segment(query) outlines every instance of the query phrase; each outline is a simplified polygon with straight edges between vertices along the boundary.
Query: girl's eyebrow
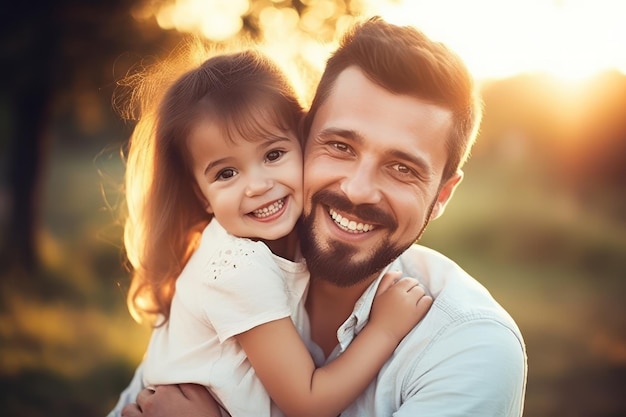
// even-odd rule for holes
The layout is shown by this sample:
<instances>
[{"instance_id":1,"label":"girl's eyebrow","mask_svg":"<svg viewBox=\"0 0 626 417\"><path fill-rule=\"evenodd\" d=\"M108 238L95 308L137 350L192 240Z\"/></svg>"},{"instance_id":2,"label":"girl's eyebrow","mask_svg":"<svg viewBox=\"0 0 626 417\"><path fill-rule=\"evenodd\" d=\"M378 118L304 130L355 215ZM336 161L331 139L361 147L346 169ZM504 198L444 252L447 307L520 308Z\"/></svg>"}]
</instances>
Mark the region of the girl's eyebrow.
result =
<instances>
[{"instance_id":1,"label":"girl's eyebrow","mask_svg":"<svg viewBox=\"0 0 626 417\"><path fill-rule=\"evenodd\" d=\"M266 148L272 146L277 143L282 142L289 142L292 140L291 139L285 136L275 135L271 134L273 135L270 135L264 140L260 143L259 147L262 148Z\"/></svg>"},{"instance_id":2,"label":"girl's eyebrow","mask_svg":"<svg viewBox=\"0 0 626 417\"><path fill-rule=\"evenodd\" d=\"M222 158L217 160L211 161L206 167L204 171L204 175L207 175L208 172L216 166L223 164L227 162L233 158L231 157L225 157L227 158Z\"/></svg>"}]
</instances>

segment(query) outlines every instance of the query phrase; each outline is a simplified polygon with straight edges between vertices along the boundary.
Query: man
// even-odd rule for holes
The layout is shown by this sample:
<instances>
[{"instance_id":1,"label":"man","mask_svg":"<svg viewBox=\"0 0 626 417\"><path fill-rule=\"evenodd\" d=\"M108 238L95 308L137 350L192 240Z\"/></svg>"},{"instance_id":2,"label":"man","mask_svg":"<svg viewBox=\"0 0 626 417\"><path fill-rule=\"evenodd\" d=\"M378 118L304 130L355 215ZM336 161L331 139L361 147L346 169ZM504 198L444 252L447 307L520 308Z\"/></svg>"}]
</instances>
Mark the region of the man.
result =
<instances>
[{"instance_id":1,"label":"man","mask_svg":"<svg viewBox=\"0 0 626 417\"><path fill-rule=\"evenodd\" d=\"M375 18L353 28L328 62L304 126L304 211L299 227L303 254L310 272L309 290L297 316L304 330L303 336L316 363L322 365L338 356L365 325L379 280L386 270L401 270L405 276L416 277L435 300L428 314L403 340L376 379L341 416L522 416L526 377L526 357L523 339L515 323L481 285L443 255L415 244L431 219L439 218L463 176L461 169L474 140L481 116L471 77L460 59L443 45L431 41L413 28L393 26ZM142 391L134 405L125 407L123 415L219 415L205 388L183 385Z\"/></svg>"}]
</instances>

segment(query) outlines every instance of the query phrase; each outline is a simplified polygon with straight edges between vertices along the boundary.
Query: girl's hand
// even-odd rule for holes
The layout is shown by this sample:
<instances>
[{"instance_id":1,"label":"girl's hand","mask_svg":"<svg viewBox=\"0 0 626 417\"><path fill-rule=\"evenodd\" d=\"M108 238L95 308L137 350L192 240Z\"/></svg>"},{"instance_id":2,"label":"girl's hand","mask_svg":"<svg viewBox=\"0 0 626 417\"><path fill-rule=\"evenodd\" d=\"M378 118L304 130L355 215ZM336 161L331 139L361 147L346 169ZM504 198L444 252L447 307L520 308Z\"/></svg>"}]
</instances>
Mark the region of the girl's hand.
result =
<instances>
[{"instance_id":1,"label":"girl's hand","mask_svg":"<svg viewBox=\"0 0 626 417\"><path fill-rule=\"evenodd\" d=\"M432 304L432 297L426 295L424 290L416 279L407 277L402 278L400 272L388 272L383 277L378 288L369 319L368 326L376 326L388 334L397 344L424 317Z\"/></svg>"}]
</instances>

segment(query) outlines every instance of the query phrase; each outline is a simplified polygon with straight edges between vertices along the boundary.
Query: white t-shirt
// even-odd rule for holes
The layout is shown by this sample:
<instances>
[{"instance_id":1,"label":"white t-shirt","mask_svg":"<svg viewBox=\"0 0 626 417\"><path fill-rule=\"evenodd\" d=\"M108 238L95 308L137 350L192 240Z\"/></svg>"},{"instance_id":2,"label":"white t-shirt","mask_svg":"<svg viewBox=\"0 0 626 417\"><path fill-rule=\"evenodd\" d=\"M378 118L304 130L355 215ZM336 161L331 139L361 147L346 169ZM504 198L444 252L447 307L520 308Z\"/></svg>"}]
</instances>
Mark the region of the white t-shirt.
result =
<instances>
[{"instance_id":1,"label":"white t-shirt","mask_svg":"<svg viewBox=\"0 0 626 417\"><path fill-rule=\"evenodd\" d=\"M264 323L291 316L296 310L308 282L308 273L304 262L290 262L273 254L264 243L231 236L215 219L204 229L199 247L193 254L176 282L176 290L172 301L169 320L165 325L154 329L144 361L144 382L145 386L178 383L197 383L207 386L226 409L237 416L264 416L277 415L278 410L273 410L270 399L234 336Z\"/></svg>"}]
</instances>

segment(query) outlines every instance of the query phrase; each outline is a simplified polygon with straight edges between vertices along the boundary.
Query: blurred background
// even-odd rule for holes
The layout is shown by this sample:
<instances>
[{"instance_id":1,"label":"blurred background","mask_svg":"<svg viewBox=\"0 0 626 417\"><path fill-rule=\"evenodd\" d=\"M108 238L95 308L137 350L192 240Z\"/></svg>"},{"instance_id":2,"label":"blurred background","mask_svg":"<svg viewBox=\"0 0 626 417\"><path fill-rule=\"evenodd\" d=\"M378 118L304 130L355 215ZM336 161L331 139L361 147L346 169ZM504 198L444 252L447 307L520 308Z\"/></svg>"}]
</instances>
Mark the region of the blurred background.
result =
<instances>
[{"instance_id":1,"label":"blurred background","mask_svg":"<svg viewBox=\"0 0 626 417\"><path fill-rule=\"evenodd\" d=\"M416 25L433 38L446 42L464 58L480 82L487 113L463 183L444 216L431 224L421 243L447 254L485 285L518 322L527 342L529 367L525 416L626 416L626 118L626 6L622 1L598 0L467 1L319 0L37 0L13 3L0 29L0 326L0 414L7 416L105 416L128 381L146 346L149 329L132 321L124 303L130 277L123 264L122 231L118 213L123 204L122 184L124 168L121 152L134 125L117 114L111 98L120 80L135 67L167 54L188 34L198 34L217 44L228 44L247 37L257 42L291 74L304 100L309 98L317 76L340 34L356 17L378 14L395 23Z\"/></svg>"}]
</instances>

